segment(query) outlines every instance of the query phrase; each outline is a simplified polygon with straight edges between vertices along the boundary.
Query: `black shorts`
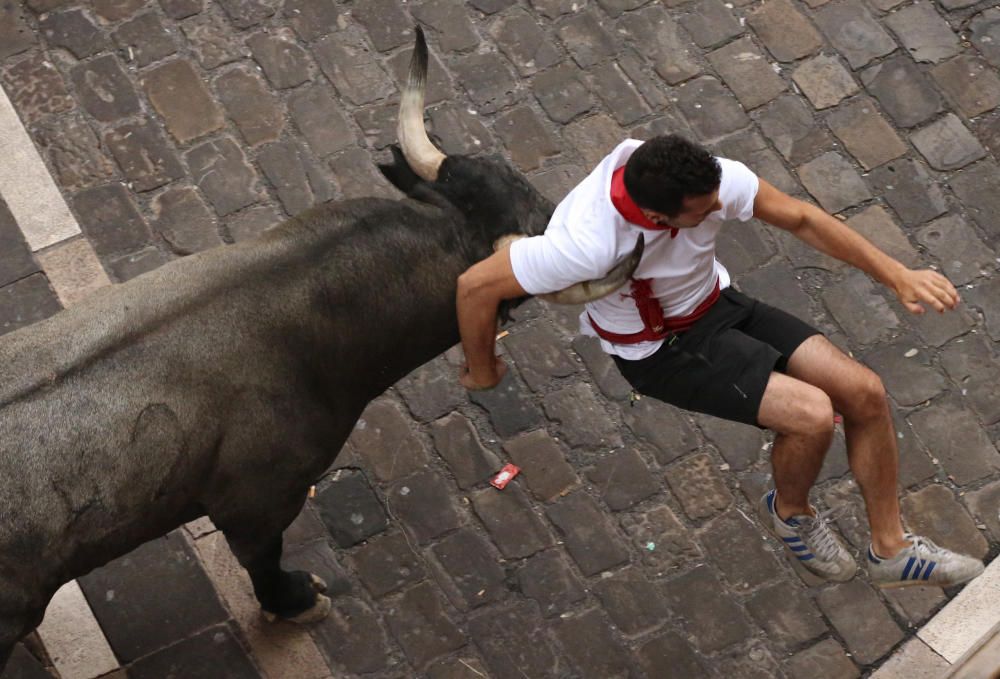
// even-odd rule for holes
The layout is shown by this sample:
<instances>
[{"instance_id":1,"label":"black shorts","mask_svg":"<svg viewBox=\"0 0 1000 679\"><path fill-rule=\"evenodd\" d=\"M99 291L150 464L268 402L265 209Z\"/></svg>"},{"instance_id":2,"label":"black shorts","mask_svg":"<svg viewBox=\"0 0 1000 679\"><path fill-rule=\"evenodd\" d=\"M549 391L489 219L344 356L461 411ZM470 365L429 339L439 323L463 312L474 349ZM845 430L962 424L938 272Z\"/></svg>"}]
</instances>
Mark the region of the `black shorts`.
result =
<instances>
[{"instance_id":1,"label":"black shorts","mask_svg":"<svg viewBox=\"0 0 1000 679\"><path fill-rule=\"evenodd\" d=\"M621 373L637 392L690 411L704 413L730 420L758 426L757 415L771 371L785 372L789 357L807 338L820 332L808 324L786 312L753 299L731 288L726 288L704 317L689 330L666 340L654 354L640 360L629 360L613 356Z\"/></svg>"}]
</instances>

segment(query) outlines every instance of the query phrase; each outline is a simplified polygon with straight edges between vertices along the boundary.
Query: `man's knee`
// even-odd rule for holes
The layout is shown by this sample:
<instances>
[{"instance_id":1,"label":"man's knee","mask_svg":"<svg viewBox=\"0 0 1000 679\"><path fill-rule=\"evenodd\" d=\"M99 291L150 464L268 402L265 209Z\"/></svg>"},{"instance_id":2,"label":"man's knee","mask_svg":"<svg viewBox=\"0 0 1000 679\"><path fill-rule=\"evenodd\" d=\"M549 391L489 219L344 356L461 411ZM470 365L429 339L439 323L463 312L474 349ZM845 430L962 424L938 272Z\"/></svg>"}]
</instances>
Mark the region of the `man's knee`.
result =
<instances>
[{"instance_id":1,"label":"man's knee","mask_svg":"<svg viewBox=\"0 0 1000 679\"><path fill-rule=\"evenodd\" d=\"M803 393L797 433L815 435L832 435L834 424L834 409L830 397L819 388L810 388Z\"/></svg>"},{"instance_id":2,"label":"man's knee","mask_svg":"<svg viewBox=\"0 0 1000 679\"><path fill-rule=\"evenodd\" d=\"M883 383L879 376L866 368L861 375L851 384L843 414L847 419L864 420L870 420L886 416L889 412L887 394Z\"/></svg>"}]
</instances>

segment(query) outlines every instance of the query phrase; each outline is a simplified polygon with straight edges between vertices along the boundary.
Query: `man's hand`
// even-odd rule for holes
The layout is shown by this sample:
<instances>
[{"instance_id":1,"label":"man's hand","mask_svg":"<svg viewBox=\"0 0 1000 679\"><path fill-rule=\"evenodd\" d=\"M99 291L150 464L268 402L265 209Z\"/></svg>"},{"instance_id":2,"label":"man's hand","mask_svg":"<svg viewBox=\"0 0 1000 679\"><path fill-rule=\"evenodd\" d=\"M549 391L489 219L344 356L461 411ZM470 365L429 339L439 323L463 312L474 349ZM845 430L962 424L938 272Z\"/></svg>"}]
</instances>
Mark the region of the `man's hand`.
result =
<instances>
[{"instance_id":1,"label":"man's hand","mask_svg":"<svg viewBox=\"0 0 1000 679\"><path fill-rule=\"evenodd\" d=\"M904 269L894 283L894 290L901 303L911 312L917 314L925 314L925 308L921 303L929 305L940 313L948 309L955 309L959 301L958 293L950 281L938 272L931 270L918 270Z\"/></svg>"},{"instance_id":2,"label":"man's hand","mask_svg":"<svg viewBox=\"0 0 1000 679\"><path fill-rule=\"evenodd\" d=\"M507 365L499 356L495 356L492 374L481 374L473 375L469 369L468 364L463 364L460 370L460 382L463 387L471 391L478 391L492 389L502 380L507 371Z\"/></svg>"}]
</instances>

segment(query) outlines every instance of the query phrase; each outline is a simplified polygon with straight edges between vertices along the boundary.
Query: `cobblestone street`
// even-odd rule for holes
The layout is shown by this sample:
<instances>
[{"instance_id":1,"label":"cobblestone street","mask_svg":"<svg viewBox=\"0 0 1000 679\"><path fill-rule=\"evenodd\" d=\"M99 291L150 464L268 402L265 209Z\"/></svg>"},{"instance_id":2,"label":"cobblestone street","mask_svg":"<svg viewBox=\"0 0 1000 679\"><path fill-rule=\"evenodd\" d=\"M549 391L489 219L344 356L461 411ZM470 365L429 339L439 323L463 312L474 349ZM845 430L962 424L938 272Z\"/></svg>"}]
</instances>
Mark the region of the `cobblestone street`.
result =
<instances>
[{"instance_id":1,"label":"cobblestone street","mask_svg":"<svg viewBox=\"0 0 1000 679\"><path fill-rule=\"evenodd\" d=\"M103 285L117 284L196 251L248 239L313 204L348 197L399 195L376 170L394 142L398 95L419 23L431 47L427 117L433 137L447 154L501 154L556 202L622 139L678 131L749 167L783 191L819 204L908 266L937 267L958 287L964 302L951 314L911 315L870 278L757 221L725 227L718 254L741 290L808 320L883 377L897 419L903 511L910 528L949 548L991 561L1000 550L1000 220L1000 9L993 0L35 0L0 0L0 83L55 184L50 199L40 181L15 195L0 169L0 332L42 321ZM499 345L512 369L494 391L468 393L458 384L459 348L437 357L370 404L338 459L286 536L285 563L324 576L334 593L330 618L310 628L266 622L222 534L203 518L87 575L61 591L39 633L18 648L2 679L325 679L636 678L847 679L872 675L893 655L917 654L915 631L958 593L931 588L877 589L863 573L847 584L825 585L793 568L774 539L763 537L754 505L769 485L770 434L647 400L637 400L595 340L577 336L577 309L531 302L519 308ZM812 500L821 508L842 508L836 525L863 565L868 525L839 428ZM487 482L508 461L523 472L501 492ZM66 200L65 217L30 219Z\"/></svg>"}]
</instances>

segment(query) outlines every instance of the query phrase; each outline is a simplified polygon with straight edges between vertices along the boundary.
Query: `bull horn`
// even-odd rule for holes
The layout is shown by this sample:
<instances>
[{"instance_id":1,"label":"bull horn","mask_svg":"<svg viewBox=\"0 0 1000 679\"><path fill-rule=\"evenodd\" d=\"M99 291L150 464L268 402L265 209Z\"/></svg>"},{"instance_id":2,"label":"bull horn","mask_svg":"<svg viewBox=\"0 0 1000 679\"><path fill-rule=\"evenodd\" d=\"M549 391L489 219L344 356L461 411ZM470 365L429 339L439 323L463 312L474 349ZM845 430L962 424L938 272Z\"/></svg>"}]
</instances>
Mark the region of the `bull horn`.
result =
<instances>
[{"instance_id":1,"label":"bull horn","mask_svg":"<svg viewBox=\"0 0 1000 679\"><path fill-rule=\"evenodd\" d=\"M644 249L644 234L640 233L632 252L621 260L602 278L578 283L560 291L538 295L538 297L548 302L560 304L581 304L599 299L613 292L623 286L631 277L640 262ZM521 238L528 237L521 235L508 235L499 239L495 244L494 249L498 250Z\"/></svg>"},{"instance_id":2,"label":"bull horn","mask_svg":"<svg viewBox=\"0 0 1000 679\"><path fill-rule=\"evenodd\" d=\"M446 156L429 140L424 123L424 106L428 60L428 49L422 28L418 26L416 30L416 40L406 84L402 89L397 130L397 134L401 148L409 166L418 176L427 181L436 181L440 167Z\"/></svg>"}]
</instances>

